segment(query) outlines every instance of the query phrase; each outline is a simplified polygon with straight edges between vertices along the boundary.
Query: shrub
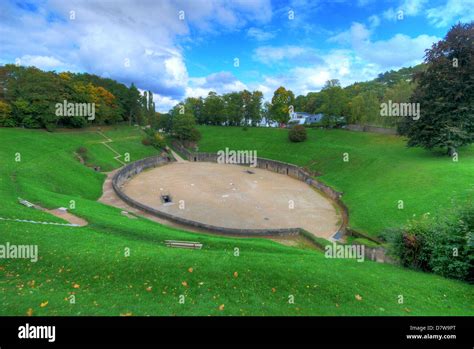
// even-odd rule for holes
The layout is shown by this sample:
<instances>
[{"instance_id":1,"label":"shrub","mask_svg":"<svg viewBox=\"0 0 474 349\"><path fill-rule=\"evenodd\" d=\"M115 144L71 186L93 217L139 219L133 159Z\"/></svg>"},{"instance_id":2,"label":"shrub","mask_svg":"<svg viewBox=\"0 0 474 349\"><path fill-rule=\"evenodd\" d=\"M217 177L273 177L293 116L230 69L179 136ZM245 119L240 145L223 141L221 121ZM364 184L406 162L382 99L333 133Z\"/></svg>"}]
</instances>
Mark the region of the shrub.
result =
<instances>
[{"instance_id":1,"label":"shrub","mask_svg":"<svg viewBox=\"0 0 474 349\"><path fill-rule=\"evenodd\" d=\"M191 131L191 135L189 141L196 142L198 142L201 138L201 134L197 128L193 128Z\"/></svg>"},{"instance_id":2,"label":"shrub","mask_svg":"<svg viewBox=\"0 0 474 349\"><path fill-rule=\"evenodd\" d=\"M165 148L166 144L165 139L161 134L157 133L155 133L153 140L153 141L152 145L157 149L161 149Z\"/></svg>"},{"instance_id":3,"label":"shrub","mask_svg":"<svg viewBox=\"0 0 474 349\"><path fill-rule=\"evenodd\" d=\"M82 128L86 126L87 122L84 117L80 116L72 116L71 118L70 116L69 123L70 125L75 128Z\"/></svg>"},{"instance_id":4,"label":"shrub","mask_svg":"<svg viewBox=\"0 0 474 349\"><path fill-rule=\"evenodd\" d=\"M144 137L142 140L142 144L146 146L150 146L152 143L152 142L149 137Z\"/></svg>"},{"instance_id":5,"label":"shrub","mask_svg":"<svg viewBox=\"0 0 474 349\"><path fill-rule=\"evenodd\" d=\"M420 219L410 222L405 228L388 231L384 234L389 243L389 252L397 258L403 266L432 272L447 277L474 282L474 246L473 242L474 222L474 204L466 206L447 211L445 215L439 218L433 219L425 215Z\"/></svg>"},{"instance_id":6,"label":"shrub","mask_svg":"<svg viewBox=\"0 0 474 349\"><path fill-rule=\"evenodd\" d=\"M76 152L81 155L85 155L88 151L86 147L80 146L82 147L77 148Z\"/></svg>"},{"instance_id":7,"label":"shrub","mask_svg":"<svg viewBox=\"0 0 474 349\"><path fill-rule=\"evenodd\" d=\"M142 144L146 146L152 146L157 149L161 149L165 148L166 144L164 137L160 134L156 132L152 129L151 128L149 129L145 129L146 136L142 139Z\"/></svg>"},{"instance_id":8,"label":"shrub","mask_svg":"<svg viewBox=\"0 0 474 349\"><path fill-rule=\"evenodd\" d=\"M88 149L85 147L82 146L78 148L77 147L76 152L79 156L84 162L87 162L88 158Z\"/></svg>"},{"instance_id":9,"label":"shrub","mask_svg":"<svg viewBox=\"0 0 474 349\"><path fill-rule=\"evenodd\" d=\"M300 125L295 125L297 126L292 127L289 132L289 140L292 142L302 142L306 140L307 138L307 134L306 129L304 126Z\"/></svg>"}]
</instances>

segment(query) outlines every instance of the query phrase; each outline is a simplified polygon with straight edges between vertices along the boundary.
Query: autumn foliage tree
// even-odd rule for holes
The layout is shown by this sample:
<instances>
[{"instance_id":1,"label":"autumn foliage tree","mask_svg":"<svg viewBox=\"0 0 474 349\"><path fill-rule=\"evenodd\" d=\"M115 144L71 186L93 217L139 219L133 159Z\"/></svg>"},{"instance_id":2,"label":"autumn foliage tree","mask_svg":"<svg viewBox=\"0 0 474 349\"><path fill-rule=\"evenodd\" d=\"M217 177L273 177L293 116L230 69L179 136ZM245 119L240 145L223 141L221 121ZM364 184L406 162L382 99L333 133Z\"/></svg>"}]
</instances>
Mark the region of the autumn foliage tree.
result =
<instances>
[{"instance_id":1,"label":"autumn foliage tree","mask_svg":"<svg viewBox=\"0 0 474 349\"><path fill-rule=\"evenodd\" d=\"M79 73L63 72L59 73L43 71L34 67L25 67L8 64L0 67L0 126L6 126L11 127L20 126L28 128L46 128L51 130L58 126L67 127L81 127L91 124L112 124L124 121L146 123L156 120L155 107L152 96L146 100L146 108L142 102L142 96L133 84L130 88L113 80L86 73ZM95 103L95 119L89 119L87 115L57 115L56 110L56 104L65 102L70 103Z\"/></svg>"}]
</instances>

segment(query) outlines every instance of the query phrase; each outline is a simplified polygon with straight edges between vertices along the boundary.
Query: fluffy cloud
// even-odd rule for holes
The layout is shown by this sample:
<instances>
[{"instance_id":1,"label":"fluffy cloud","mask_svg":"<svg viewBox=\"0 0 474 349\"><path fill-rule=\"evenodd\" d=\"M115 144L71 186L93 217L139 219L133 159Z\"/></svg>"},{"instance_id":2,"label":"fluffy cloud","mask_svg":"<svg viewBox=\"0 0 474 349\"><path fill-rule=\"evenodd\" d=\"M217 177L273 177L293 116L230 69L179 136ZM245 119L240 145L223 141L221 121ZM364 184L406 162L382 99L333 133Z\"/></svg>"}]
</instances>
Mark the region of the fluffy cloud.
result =
<instances>
[{"instance_id":1,"label":"fluffy cloud","mask_svg":"<svg viewBox=\"0 0 474 349\"><path fill-rule=\"evenodd\" d=\"M378 66L372 64L368 64L355 57L353 52L349 50L333 50L326 54L320 56L321 62L312 65L298 66L289 69L288 73L274 76L265 76L262 82L250 88L261 90L266 100L271 100L274 90L281 86L291 89L297 95L320 90L328 79L339 79L344 87L357 81L364 81L376 77L379 72Z\"/></svg>"},{"instance_id":2,"label":"fluffy cloud","mask_svg":"<svg viewBox=\"0 0 474 349\"><path fill-rule=\"evenodd\" d=\"M271 39L275 37L275 35L273 32L265 31L261 29L253 27L250 27L247 32L247 36L248 36L257 40L258 41L265 41Z\"/></svg>"},{"instance_id":3,"label":"fluffy cloud","mask_svg":"<svg viewBox=\"0 0 474 349\"><path fill-rule=\"evenodd\" d=\"M54 57L50 56L40 56L24 55L15 62L21 65L30 66L34 66L39 68L43 70L49 70L56 69L60 67L65 67L68 65Z\"/></svg>"},{"instance_id":4,"label":"fluffy cloud","mask_svg":"<svg viewBox=\"0 0 474 349\"><path fill-rule=\"evenodd\" d=\"M255 60L265 64L274 64L283 61L287 63L315 63L320 61L320 57L315 50L307 47L288 45L286 46L265 46L259 47L254 51L253 56Z\"/></svg>"},{"instance_id":5,"label":"fluffy cloud","mask_svg":"<svg viewBox=\"0 0 474 349\"><path fill-rule=\"evenodd\" d=\"M22 64L37 66L44 69L83 71L113 78L125 83L133 82L141 88L153 91L157 95L162 96L163 101L173 101L186 95L189 78L183 51L179 44L180 39L190 34L191 30L207 34L219 31L232 31L242 28L250 22L265 23L271 19L272 12L270 0L236 0L229 2L214 0L205 1L163 0L158 2L125 0L120 2L92 0L87 1L75 0L68 1L56 0L45 0L36 5L17 3L5 0L0 2L0 46L2 50L2 62L13 62L20 57ZM178 16L184 14L184 21Z\"/></svg>"},{"instance_id":6,"label":"fluffy cloud","mask_svg":"<svg viewBox=\"0 0 474 349\"><path fill-rule=\"evenodd\" d=\"M356 55L370 63L379 65L381 69L388 69L417 64L421 62L424 55L424 50L432 46L431 44L441 39L434 36L422 35L413 38L403 34L397 34L387 40L371 41L371 32L365 25L355 22L348 31L342 33L330 38L330 41L337 42L350 45L354 51Z\"/></svg>"},{"instance_id":7,"label":"fluffy cloud","mask_svg":"<svg viewBox=\"0 0 474 349\"><path fill-rule=\"evenodd\" d=\"M443 6L427 9L427 17L430 22L437 27L445 27L451 24L455 20L457 19L462 22L468 22L473 20L474 16L474 1L470 0L448 0L446 4Z\"/></svg>"},{"instance_id":8,"label":"fluffy cloud","mask_svg":"<svg viewBox=\"0 0 474 349\"><path fill-rule=\"evenodd\" d=\"M240 91L244 89L249 89L249 87L245 84L236 78L232 73L228 72L220 72L212 74L205 77L190 78L188 85L186 89L186 97L194 97L205 96L211 91L217 92L218 94L222 94L235 91Z\"/></svg>"},{"instance_id":9,"label":"fluffy cloud","mask_svg":"<svg viewBox=\"0 0 474 349\"><path fill-rule=\"evenodd\" d=\"M422 11L425 5L429 1L425 0L402 0L399 6L395 8L391 7L382 14L385 19L396 21L398 17L398 14L401 13L403 17L408 16L414 16L419 15Z\"/></svg>"}]
</instances>

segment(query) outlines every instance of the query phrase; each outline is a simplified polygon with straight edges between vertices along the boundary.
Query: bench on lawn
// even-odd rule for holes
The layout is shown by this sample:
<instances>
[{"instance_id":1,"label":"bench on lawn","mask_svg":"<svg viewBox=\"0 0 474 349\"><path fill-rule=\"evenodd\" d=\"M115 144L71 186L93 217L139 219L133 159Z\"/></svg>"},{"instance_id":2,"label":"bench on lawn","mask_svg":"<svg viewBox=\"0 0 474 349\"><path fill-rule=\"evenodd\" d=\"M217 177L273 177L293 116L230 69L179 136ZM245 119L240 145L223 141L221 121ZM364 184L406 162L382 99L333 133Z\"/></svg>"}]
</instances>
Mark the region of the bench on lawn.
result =
<instances>
[{"instance_id":1,"label":"bench on lawn","mask_svg":"<svg viewBox=\"0 0 474 349\"><path fill-rule=\"evenodd\" d=\"M169 240L165 240L165 243L167 247L178 248L197 249L201 249L203 245L201 243L195 242L183 241Z\"/></svg>"},{"instance_id":2,"label":"bench on lawn","mask_svg":"<svg viewBox=\"0 0 474 349\"><path fill-rule=\"evenodd\" d=\"M18 199L20 204L21 204L29 208L34 208L35 206L35 205L31 203L26 200L19 198Z\"/></svg>"}]
</instances>

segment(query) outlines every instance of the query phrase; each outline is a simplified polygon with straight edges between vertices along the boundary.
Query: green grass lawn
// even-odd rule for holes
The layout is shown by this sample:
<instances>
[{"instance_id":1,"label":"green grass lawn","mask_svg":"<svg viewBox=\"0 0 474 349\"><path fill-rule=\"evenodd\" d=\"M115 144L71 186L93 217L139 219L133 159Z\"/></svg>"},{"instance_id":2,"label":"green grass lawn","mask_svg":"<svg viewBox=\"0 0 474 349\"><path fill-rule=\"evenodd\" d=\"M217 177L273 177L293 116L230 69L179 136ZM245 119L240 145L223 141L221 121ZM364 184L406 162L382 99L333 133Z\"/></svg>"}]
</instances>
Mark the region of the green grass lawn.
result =
<instances>
[{"instance_id":1,"label":"green grass lawn","mask_svg":"<svg viewBox=\"0 0 474 349\"><path fill-rule=\"evenodd\" d=\"M287 138L288 129L250 128L246 131L239 127L218 127L204 126L199 128L202 134L202 139L199 144L199 151L214 152L226 147L237 150L241 149L257 150L258 156L287 162L306 167L321 174L319 179L344 193L343 200L350 209L350 226L355 229L375 236L385 229L402 225L409 219L428 212L432 215L442 211L454 201L461 203L465 200L474 199L474 146L459 149L459 162L454 162L444 154L434 153L421 149L407 148L405 140L400 137L341 130L324 130L308 129L308 140L301 143L291 143ZM343 161L344 152L350 157L348 162ZM399 200L403 201L404 209L398 209Z\"/></svg>"},{"instance_id":2,"label":"green grass lawn","mask_svg":"<svg viewBox=\"0 0 474 349\"><path fill-rule=\"evenodd\" d=\"M85 146L93 163L105 169L117 168L120 164L113 159L114 154L100 147L102 138L94 132L72 133L50 133L34 130L0 129L0 217L56 221L62 221L46 213L24 207L17 203L18 196L49 208L68 206L71 200L76 201L76 209L70 211L90 222L88 226L79 228L0 221L0 244L38 244L40 259L37 263L15 259L0 259L0 315L24 315L31 311L33 315L320 315L474 315L474 293L471 285L429 274L406 270L400 267L369 262L359 263L353 260L326 259L321 252L284 246L266 239L239 239L187 232L167 227L142 218L131 219L121 215L120 210L97 202L105 175L93 171L76 160L73 153L80 146ZM120 153L129 152L132 160L156 154L155 149L141 145L139 132L134 128L122 127L106 131L106 135L115 141L109 144ZM166 248L162 242L167 239L201 241L205 248L196 251ZM217 146L219 138L210 139L204 129L203 148ZM265 145L262 130L249 130L249 135L256 133L256 143ZM223 141L226 130L209 129ZM263 149L261 156L280 158L277 151L265 153ZM15 162L15 153L21 153L21 162ZM404 295L404 304L398 304L398 295ZM74 305L68 299L72 294L76 297ZM294 304L288 303L289 295L294 296ZM180 305L180 295L185 296L185 303ZM130 249L130 257L125 256L125 249ZM329 175L330 167L321 168ZM238 257L234 254L236 247L240 253ZM229 147L239 146L229 141ZM278 147L266 144L269 149Z\"/></svg>"}]
</instances>

